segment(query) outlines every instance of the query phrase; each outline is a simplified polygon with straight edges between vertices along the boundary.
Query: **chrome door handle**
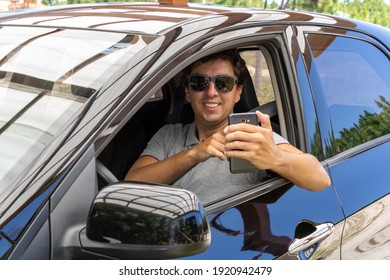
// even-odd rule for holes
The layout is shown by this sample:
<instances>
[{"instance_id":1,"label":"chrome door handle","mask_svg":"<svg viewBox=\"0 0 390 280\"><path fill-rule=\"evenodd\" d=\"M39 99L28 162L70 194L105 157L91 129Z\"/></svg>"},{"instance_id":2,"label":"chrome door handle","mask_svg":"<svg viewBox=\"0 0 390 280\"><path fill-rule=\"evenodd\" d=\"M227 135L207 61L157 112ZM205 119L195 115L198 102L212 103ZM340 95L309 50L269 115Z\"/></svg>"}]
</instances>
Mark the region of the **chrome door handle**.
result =
<instances>
[{"instance_id":1,"label":"chrome door handle","mask_svg":"<svg viewBox=\"0 0 390 280\"><path fill-rule=\"evenodd\" d=\"M308 220L303 220L299 222L296 228L294 238L290 244L287 252L291 255L296 255L300 259L305 260L310 258L314 253L317 248L318 244L325 239L332 233L334 229L334 224L327 222L318 224Z\"/></svg>"}]
</instances>

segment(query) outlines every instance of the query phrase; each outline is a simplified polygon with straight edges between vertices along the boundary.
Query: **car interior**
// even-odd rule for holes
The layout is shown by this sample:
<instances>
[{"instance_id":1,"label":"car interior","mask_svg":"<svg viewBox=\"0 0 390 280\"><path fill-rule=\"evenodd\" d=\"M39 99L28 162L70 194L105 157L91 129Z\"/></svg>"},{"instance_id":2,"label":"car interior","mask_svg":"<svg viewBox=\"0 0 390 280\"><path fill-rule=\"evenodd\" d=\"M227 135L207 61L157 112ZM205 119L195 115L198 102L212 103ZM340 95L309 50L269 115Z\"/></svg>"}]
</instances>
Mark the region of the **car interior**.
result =
<instances>
[{"instance_id":1,"label":"car interior","mask_svg":"<svg viewBox=\"0 0 390 280\"><path fill-rule=\"evenodd\" d=\"M154 94L136 113L111 141L99 155L97 163L97 168L99 189L110 183L123 180L127 172L142 152L150 139L159 128L166 124L183 123L189 123L194 121L194 116L191 106L185 99L184 86L182 79L182 73L179 73L163 86L160 91ZM234 112L245 112L258 110L269 115L271 119L271 123L274 131L280 134L279 120L275 98L264 104L260 104L259 100L250 71L248 61L243 57L247 62L247 70L244 75L244 86L240 101L235 105ZM252 57L254 51L251 49L247 51L252 53ZM257 47L256 52L261 53Z\"/></svg>"}]
</instances>

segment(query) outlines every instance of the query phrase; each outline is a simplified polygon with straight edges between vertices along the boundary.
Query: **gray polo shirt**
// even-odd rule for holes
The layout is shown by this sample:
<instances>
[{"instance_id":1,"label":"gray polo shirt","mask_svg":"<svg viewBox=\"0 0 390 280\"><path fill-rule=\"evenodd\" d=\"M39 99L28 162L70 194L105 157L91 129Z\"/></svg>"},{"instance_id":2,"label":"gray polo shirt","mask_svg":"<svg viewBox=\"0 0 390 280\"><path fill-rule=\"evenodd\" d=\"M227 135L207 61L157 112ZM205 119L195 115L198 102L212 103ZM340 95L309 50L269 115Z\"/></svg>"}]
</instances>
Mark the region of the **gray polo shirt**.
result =
<instances>
[{"instance_id":1,"label":"gray polo shirt","mask_svg":"<svg viewBox=\"0 0 390 280\"><path fill-rule=\"evenodd\" d=\"M204 204L234 193L244 191L260 181L266 172L259 170L259 172L234 174L230 173L228 160L221 160L215 157L211 158L198 164L174 182L173 186L190 190L195 193ZM195 123L185 125L181 124L171 124L163 127L152 137L142 155L146 155L154 157L160 161L185 150L195 145L199 144L196 134L196 127ZM289 142L274 132L274 140L276 144L285 143Z\"/></svg>"}]
</instances>

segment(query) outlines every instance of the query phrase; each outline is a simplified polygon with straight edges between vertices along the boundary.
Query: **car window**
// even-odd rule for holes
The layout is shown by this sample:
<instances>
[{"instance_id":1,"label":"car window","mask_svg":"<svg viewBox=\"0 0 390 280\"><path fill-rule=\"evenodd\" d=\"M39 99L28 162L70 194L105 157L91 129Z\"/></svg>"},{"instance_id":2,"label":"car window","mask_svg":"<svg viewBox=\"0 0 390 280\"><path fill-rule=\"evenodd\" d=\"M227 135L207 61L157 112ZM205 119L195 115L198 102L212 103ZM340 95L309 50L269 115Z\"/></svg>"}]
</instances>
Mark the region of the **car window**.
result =
<instances>
[{"instance_id":1,"label":"car window","mask_svg":"<svg viewBox=\"0 0 390 280\"><path fill-rule=\"evenodd\" d=\"M263 53L261 50L255 49L257 50L249 50L240 52L241 56L245 61L253 82L259 104L265 104L275 100L275 96L274 91L272 84L268 65Z\"/></svg>"},{"instance_id":2,"label":"car window","mask_svg":"<svg viewBox=\"0 0 390 280\"><path fill-rule=\"evenodd\" d=\"M357 39L338 36L313 34L309 34L307 38L313 52L314 64L318 72L321 89L325 97L328 108L334 135L332 146L333 154L341 152L371 140L390 133L390 65L388 57L375 46L368 42Z\"/></svg>"},{"instance_id":3,"label":"car window","mask_svg":"<svg viewBox=\"0 0 390 280\"><path fill-rule=\"evenodd\" d=\"M163 92L161 88L160 88L154 92L153 95L150 96L150 100L162 99L163 97Z\"/></svg>"}]
</instances>

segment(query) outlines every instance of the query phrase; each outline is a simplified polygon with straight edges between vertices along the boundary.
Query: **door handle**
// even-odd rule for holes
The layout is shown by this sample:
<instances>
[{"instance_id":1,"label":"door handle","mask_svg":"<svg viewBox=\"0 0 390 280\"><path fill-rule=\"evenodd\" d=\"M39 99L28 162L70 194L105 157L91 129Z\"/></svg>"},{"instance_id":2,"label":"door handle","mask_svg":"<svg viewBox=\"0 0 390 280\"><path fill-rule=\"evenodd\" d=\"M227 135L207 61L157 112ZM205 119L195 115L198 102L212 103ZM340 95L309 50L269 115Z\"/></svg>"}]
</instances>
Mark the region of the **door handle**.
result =
<instances>
[{"instance_id":1,"label":"door handle","mask_svg":"<svg viewBox=\"0 0 390 280\"><path fill-rule=\"evenodd\" d=\"M299 259L303 260L307 260L313 255L317 248L319 243L328 237L332 233L334 229L334 225L330 222L320 223L318 224L308 220L302 220L297 226L295 231L294 238L290 244L287 252L291 255L296 255Z\"/></svg>"}]
</instances>

